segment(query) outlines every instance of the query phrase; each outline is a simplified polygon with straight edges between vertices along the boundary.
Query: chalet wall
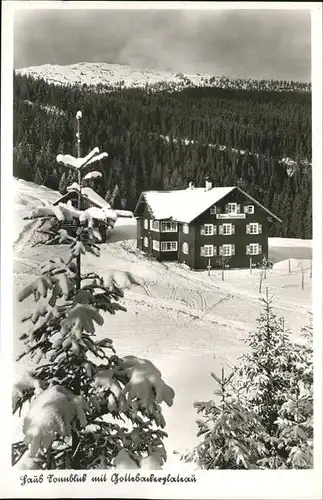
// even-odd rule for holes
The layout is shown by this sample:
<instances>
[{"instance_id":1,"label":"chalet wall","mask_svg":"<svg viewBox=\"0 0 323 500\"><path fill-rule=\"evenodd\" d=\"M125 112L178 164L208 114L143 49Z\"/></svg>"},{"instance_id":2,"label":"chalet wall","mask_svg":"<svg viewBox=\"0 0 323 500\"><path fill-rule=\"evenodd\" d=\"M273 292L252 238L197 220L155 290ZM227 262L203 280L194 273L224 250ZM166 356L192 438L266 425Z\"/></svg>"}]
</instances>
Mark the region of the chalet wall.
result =
<instances>
[{"instance_id":1,"label":"chalet wall","mask_svg":"<svg viewBox=\"0 0 323 500\"><path fill-rule=\"evenodd\" d=\"M145 205L141 220L142 234L142 251L155 257L159 257L159 252L153 249L153 240L160 241L159 233L150 229L150 221L152 218L146 205ZM145 238L147 238L148 246L145 245ZM145 220L147 220L147 228L145 228Z\"/></svg>"},{"instance_id":2,"label":"chalet wall","mask_svg":"<svg viewBox=\"0 0 323 500\"><path fill-rule=\"evenodd\" d=\"M178 239L179 243L178 254L178 260L190 266L190 267L194 268L195 264L195 236L196 238L195 230L195 225L190 225L188 234L184 233L184 224L180 223L179 226L179 230ZM189 250L188 254L183 252L183 243L187 243Z\"/></svg>"},{"instance_id":3,"label":"chalet wall","mask_svg":"<svg viewBox=\"0 0 323 500\"><path fill-rule=\"evenodd\" d=\"M231 268L239 268L248 267L250 263L250 255L246 255L246 245L253 243L258 243L262 245L262 255L251 255L253 264L259 262L264 255L268 256L268 226L267 213L257 205L253 203L239 191L236 191L223 198L220 203L216 205L219 213L225 213L225 205L229 202L235 202L240 204L242 214L244 205L254 205L254 214L246 214L246 219L239 219L233 218L225 219L217 219L216 215L211 215L209 209L199 216L193 223L196 229L195 248L195 259L194 268L199 269L207 268L209 260L212 268L219 267L222 257L218 255L213 257L204 257L200 255L200 246L211 244L217 246L217 254L219 254L219 246L226 244L235 244L235 255L230 257L227 263ZM257 222L262 224L262 233L257 235L247 234L246 229L246 225L252 222ZM231 223L235 225L235 235L219 235L219 226L224 223ZM200 227L205 224L212 224L217 226L217 234L212 236L200 235Z\"/></svg>"},{"instance_id":4,"label":"chalet wall","mask_svg":"<svg viewBox=\"0 0 323 500\"><path fill-rule=\"evenodd\" d=\"M143 250L143 219L140 217L136 217L137 223L137 248L141 250Z\"/></svg>"}]
</instances>

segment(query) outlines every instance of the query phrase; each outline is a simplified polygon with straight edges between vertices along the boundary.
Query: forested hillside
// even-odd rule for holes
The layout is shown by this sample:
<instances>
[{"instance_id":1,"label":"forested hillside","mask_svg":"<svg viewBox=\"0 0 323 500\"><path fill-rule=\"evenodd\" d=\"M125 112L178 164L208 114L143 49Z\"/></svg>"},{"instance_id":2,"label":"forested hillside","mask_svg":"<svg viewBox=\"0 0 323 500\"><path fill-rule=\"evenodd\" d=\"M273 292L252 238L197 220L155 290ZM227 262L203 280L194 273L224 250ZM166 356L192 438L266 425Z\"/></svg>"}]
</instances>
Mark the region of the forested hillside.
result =
<instances>
[{"instance_id":1,"label":"forested hillside","mask_svg":"<svg viewBox=\"0 0 323 500\"><path fill-rule=\"evenodd\" d=\"M311 238L311 187L312 183L311 160L311 94L307 92L285 92L234 90L219 88L189 88L182 91L151 93L138 89L124 89L107 93L102 86L99 92L89 87L57 86L27 76L15 75L14 124L14 154L13 175L23 179L33 181L64 192L73 179L72 175L56 164L56 155L63 152L76 155L75 140L75 113L82 109L82 149L85 154L95 145L110 155L99 165L104 176L93 186L106 199L114 198L114 206L133 210L141 190L152 189L185 188L191 180L197 185L203 185L206 174L211 177L214 185L225 186L238 184L283 219L283 225L271 227L271 236ZM286 162L282 161L286 156L294 160L292 171L288 170Z\"/></svg>"}]
</instances>

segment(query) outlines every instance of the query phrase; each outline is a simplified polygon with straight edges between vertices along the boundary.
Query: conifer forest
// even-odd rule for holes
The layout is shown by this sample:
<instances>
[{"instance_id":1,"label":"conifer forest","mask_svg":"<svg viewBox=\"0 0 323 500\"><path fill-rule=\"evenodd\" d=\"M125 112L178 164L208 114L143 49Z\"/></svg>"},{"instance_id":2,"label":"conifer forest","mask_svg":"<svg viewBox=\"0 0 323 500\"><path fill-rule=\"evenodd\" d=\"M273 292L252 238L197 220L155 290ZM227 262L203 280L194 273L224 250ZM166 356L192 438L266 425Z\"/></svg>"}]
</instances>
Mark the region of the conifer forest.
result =
<instances>
[{"instance_id":1,"label":"conifer forest","mask_svg":"<svg viewBox=\"0 0 323 500\"><path fill-rule=\"evenodd\" d=\"M85 155L94 142L110 155L99 163L103 178L91 181L96 191L116 208L133 210L142 191L186 188L190 181L201 187L207 175L211 177L214 186L239 185L284 221L271 229L270 236L297 238L312 238L311 93L299 91L249 90L207 87L188 88L179 90L116 89L112 91L104 86L60 86L26 76L14 74L13 176L61 191L62 195L74 179L70 173L57 165L56 154L66 152L75 155L75 114L78 109L83 109L82 148ZM293 168L289 170L287 160L293 160Z\"/></svg>"}]
</instances>

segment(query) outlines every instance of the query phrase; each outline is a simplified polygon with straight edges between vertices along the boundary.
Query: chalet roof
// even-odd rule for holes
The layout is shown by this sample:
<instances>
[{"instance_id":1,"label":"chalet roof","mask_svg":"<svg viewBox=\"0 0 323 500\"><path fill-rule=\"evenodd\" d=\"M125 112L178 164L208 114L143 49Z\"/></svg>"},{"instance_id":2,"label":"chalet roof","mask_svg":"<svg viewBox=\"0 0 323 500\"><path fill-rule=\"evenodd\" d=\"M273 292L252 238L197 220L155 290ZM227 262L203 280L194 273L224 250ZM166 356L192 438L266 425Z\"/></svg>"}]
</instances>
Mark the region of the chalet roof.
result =
<instances>
[{"instance_id":1,"label":"chalet roof","mask_svg":"<svg viewBox=\"0 0 323 500\"><path fill-rule=\"evenodd\" d=\"M98 194L92 189L88 187L82 187L81 194L84 198L88 199L91 203L93 205L98 208L103 209L107 217L113 220L115 220L119 217L115 210L112 209L110 204L107 202ZM74 182L71 186L67 187L67 193L56 200L53 204L57 205L60 203L64 203L69 194L74 192L78 194L79 190L79 183Z\"/></svg>"},{"instance_id":2,"label":"chalet roof","mask_svg":"<svg viewBox=\"0 0 323 500\"><path fill-rule=\"evenodd\" d=\"M98 194L92 189L88 187L82 187L81 194L84 197L88 199L91 203L99 208L111 208L110 204L107 202ZM78 193L79 191L79 187L78 183L74 182L71 186L67 187L67 193L55 201L54 204L55 205L63 201L63 198L65 198L67 194L73 192Z\"/></svg>"},{"instance_id":3,"label":"chalet roof","mask_svg":"<svg viewBox=\"0 0 323 500\"><path fill-rule=\"evenodd\" d=\"M207 191L203 188L190 188L181 190L167 191L147 191L142 193L136 206L135 215L140 203L144 198L149 210L155 219L171 219L178 222L189 223L213 205L217 203L229 193L236 189L241 192L254 203L258 205L272 217L281 222L283 222L260 203L237 186L229 187L216 187L212 188Z\"/></svg>"}]
</instances>

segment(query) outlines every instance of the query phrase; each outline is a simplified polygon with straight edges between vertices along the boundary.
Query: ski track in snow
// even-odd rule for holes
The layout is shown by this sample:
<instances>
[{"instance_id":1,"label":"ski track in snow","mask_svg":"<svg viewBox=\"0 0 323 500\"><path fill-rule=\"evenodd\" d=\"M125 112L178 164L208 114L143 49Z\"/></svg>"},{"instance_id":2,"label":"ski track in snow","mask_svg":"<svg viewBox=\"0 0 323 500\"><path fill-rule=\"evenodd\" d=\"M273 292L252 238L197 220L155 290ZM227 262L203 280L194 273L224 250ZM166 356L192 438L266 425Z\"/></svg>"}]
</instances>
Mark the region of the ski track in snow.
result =
<instances>
[{"instance_id":1,"label":"ski track in snow","mask_svg":"<svg viewBox=\"0 0 323 500\"><path fill-rule=\"evenodd\" d=\"M209 277L207 271L194 272L177 263L160 263L144 256L136 247L133 229L127 240L123 223L131 229L129 221L118 220L114 232L114 243L101 245L101 259L87 255L82 259L86 272L95 271L107 279L115 273L116 278L122 280L123 272L131 272L142 284L127 289L121 303L127 307L127 313L120 312L113 316L105 314L105 326L97 328L97 337L112 337L119 356L131 354L148 358L160 368L167 383L173 386L176 394L173 408L164 407L168 436L166 444L170 464L179 462L172 454L173 450L191 448L197 441L196 415L193 401L212 399L215 388L209 372L220 373L222 366L229 370L245 348L243 342L248 332L257 326L256 319L261 309L258 290L259 282L259 269L250 274L248 270L225 270L225 280L221 281L221 271L212 270ZM274 296L274 312L278 315L283 315L295 338L299 337L301 327L309 322L307 312L311 310L311 281L309 277L309 261L305 262L305 290L300 290L301 270L295 265L290 274L284 263L277 269L270 270L263 284L263 293L268 285L270 295ZM29 281L37 272L38 265L55 254L64 256L67 252L67 246L32 246L35 241L39 220L32 224L27 223L14 244L14 286L16 290ZM53 201L54 193L49 200L46 188L18 181L18 199L26 200L26 190L29 202L25 206L26 212L44 200ZM22 342L18 340L25 326L19 323L18 318L21 313L32 308L32 301L20 304L14 303L16 322L14 336L14 351L15 357L22 348ZM17 372L27 368L31 362L27 360L16 365ZM16 420L15 439L19 437L21 421ZM282 240L280 251L285 252L287 260L289 249ZM19 203L19 217L24 203ZM309 242L297 242L305 247Z\"/></svg>"}]
</instances>

